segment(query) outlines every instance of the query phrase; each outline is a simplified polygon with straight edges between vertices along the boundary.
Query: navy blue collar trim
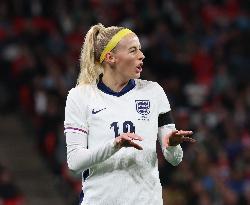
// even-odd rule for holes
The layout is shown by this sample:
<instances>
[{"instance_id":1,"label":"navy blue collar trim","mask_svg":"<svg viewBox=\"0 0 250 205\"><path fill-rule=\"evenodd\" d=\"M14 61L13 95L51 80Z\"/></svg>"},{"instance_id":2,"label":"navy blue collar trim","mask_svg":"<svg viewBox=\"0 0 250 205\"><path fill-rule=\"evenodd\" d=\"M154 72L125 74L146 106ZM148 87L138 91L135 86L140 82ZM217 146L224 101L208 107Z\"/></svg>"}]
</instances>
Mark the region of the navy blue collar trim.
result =
<instances>
[{"instance_id":1,"label":"navy blue collar trim","mask_svg":"<svg viewBox=\"0 0 250 205\"><path fill-rule=\"evenodd\" d=\"M103 83L101 77L100 78L100 79L97 85L98 89L107 94L119 97L125 94L131 90L135 87L135 80L131 79L131 81L130 79L128 83L120 92L116 92L112 90Z\"/></svg>"}]
</instances>

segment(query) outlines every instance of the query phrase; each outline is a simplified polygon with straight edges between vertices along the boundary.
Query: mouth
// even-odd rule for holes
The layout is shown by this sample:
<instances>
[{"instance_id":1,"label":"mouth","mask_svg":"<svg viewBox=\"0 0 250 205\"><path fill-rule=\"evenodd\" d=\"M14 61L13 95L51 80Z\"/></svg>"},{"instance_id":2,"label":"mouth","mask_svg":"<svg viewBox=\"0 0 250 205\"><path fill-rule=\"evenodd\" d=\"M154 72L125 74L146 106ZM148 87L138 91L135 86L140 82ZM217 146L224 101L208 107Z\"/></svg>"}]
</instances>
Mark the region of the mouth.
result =
<instances>
[{"instance_id":1,"label":"mouth","mask_svg":"<svg viewBox=\"0 0 250 205\"><path fill-rule=\"evenodd\" d=\"M142 69L143 63L141 63L137 66L136 67L136 72L138 73L142 72Z\"/></svg>"}]
</instances>

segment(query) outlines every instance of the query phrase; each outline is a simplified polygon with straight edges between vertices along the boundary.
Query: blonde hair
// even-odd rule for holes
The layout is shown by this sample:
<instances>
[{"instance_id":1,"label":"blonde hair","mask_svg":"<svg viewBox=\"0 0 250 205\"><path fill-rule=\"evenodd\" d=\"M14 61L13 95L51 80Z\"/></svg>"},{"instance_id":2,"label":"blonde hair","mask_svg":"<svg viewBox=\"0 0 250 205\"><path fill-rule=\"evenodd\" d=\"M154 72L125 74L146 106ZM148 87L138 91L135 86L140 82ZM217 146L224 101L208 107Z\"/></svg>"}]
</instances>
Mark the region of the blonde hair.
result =
<instances>
[{"instance_id":1,"label":"blonde hair","mask_svg":"<svg viewBox=\"0 0 250 205\"><path fill-rule=\"evenodd\" d=\"M103 68L101 63L100 62L99 63L101 54L105 47L114 35L118 32L124 28L122 27L118 27L114 26L108 27L105 28L100 22L99 24L92 26L85 36L85 39L81 50L80 61L80 72L77 81L77 85L86 84L90 84L97 83L100 74L103 73Z\"/></svg>"}]
</instances>

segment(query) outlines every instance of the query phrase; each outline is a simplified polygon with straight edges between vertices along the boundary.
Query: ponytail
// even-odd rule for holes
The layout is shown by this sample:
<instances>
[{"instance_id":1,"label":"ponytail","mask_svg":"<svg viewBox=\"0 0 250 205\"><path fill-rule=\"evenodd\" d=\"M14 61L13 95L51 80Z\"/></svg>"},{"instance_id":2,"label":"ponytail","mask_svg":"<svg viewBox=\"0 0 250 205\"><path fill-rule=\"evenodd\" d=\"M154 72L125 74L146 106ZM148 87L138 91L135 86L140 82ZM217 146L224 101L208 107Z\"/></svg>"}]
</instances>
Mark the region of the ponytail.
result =
<instances>
[{"instance_id":1,"label":"ponytail","mask_svg":"<svg viewBox=\"0 0 250 205\"><path fill-rule=\"evenodd\" d=\"M103 71L102 66L96 61L95 54L95 45L98 33L101 32L99 31L106 28L101 24L97 24L97 25L91 27L91 29L87 32L83 46L81 50L80 63L80 73L78 77L77 84L77 85L86 84L90 84L95 83L99 76Z\"/></svg>"}]
</instances>

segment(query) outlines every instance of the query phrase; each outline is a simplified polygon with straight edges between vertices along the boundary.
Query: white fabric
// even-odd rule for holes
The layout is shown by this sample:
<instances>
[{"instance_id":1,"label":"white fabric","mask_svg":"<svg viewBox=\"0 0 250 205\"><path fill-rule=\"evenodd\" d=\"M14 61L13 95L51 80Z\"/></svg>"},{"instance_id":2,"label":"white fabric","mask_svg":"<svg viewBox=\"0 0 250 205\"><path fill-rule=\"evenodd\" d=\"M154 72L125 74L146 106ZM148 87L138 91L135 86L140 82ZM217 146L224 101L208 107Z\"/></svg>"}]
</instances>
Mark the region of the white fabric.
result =
<instances>
[{"instance_id":1,"label":"white fabric","mask_svg":"<svg viewBox=\"0 0 250 205\"><path fill-rule=\"evenodd\" d=\"M114 141L113 139L101 146L94 149L87 149L87 145L86 140L82 140L87 138L81 134L77 133L69 132L67 133L66 133L67 155L67 160L69 169L74 171L78 173L78 172L82 172L87 169L96 164L104 161L116 152L118 151L118 149L114 147Z\"/></svg>"},{"instance_id":2,"label":"white fabric","mask_svg":"<svg viewBox=\"0 0 250 205\"><path fill-rule=\"evenodd\" d=\"M166 137L166 134L176 129L174 124L169 124L161 127L159 127L158 136L158 138L162 148L163 154L166 160L174 166L176 166L182 161L183 155L183 151L180 145L174 146L169 146L166 148L163 147L162 142L165 135Z\"/></svg>"},{"instance_id":3,"label":"white fabric","mask_svg":"<svg viewBox=\"0 0 250 205\"><path fill-rule=\"evenodd\" d=\"M136 80L136 87L120 97L113 96L105 93L99 90L96 85L85 85L74 88L68 94L65 111L65 132L66 136L68 164L71 169L77 171L83 171L89 167L90 175L83 184L84 198L82 204L109 205L146 205L162 205L162 189L159 178L158 165L156 151L156 143L158 131L161 132L158 136L159 140L163 140L164 126L158 130L158 117L160 113L164 113L170 111L170 106L167 98L163 90L157 83L143 80ZM113 143L116 134L133 131L137 134L141 136L145 139L141 142L137 142L144 150L138 150L134 148L123 148L116 150ZM164 155L169 162L175 165L180 162L178 154L181 148L177 146L164 149Z\"/></svg>"}]
</instances>

